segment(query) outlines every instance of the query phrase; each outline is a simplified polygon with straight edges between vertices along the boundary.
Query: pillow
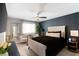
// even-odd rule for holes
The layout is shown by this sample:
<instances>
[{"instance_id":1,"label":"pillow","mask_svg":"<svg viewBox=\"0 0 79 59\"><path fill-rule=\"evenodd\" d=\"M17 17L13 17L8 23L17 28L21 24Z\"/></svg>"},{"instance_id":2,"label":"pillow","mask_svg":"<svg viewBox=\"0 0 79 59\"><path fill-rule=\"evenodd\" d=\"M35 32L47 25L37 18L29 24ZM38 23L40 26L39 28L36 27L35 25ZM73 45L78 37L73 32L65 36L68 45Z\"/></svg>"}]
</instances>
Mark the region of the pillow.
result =
<instances>
[{"instance_id":1,"label":"pillow","mask_svg":"<svg viewBox=\"0 0 79 59\"><path fill-rule=\"evenodd\" d=\"M56 37L60 38L61 36L61 32L54 31L56 32L52 31L54 32L48 32L47 31L46 36Z\"/></svg>"}]
</instances>

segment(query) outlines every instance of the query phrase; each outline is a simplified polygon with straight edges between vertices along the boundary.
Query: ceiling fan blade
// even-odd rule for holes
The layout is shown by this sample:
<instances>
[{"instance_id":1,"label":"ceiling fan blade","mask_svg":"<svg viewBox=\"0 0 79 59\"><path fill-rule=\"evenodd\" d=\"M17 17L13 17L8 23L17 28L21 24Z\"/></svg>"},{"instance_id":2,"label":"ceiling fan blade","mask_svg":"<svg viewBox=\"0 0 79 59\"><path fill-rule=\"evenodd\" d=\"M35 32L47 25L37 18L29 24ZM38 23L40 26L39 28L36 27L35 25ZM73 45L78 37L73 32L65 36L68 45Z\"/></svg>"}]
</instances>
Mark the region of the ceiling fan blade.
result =
<instances>
[{"instance_id":1,"label":"ceiling fan blade","mask_svg":"<svg viewBox=\"0 0 79 59\"><path fill-rule=\"evenodd\" d=\"M46 17L38 17L41 18L48 18Z\"/></svg>"}]
</instances>

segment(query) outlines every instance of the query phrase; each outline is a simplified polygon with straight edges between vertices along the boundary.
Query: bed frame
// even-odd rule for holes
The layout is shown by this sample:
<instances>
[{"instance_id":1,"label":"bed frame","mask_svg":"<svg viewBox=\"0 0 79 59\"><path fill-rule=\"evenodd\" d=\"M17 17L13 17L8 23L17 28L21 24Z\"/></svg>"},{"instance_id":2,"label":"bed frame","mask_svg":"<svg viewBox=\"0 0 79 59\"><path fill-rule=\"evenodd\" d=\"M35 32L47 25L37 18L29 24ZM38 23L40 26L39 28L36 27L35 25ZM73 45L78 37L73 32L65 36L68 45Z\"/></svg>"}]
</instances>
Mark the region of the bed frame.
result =
<instances>
[{"instance_id":1,"label":"bed frame","mask_svg":"<svg viewBox=\"0 0 79 59\"><path fill-rule=\"evenodd\" d=\"M33 50L37 55L42 56L46 56L46 48L48 48L44 45L31 39L30 40L29 38L28 43L29 48ZM66 36L65 34L66 34L65 30L66 32L66 26L54 26L52 27L48 27L48 32L55 31L53 32L57 31L61 31L61 38L62 36L65 40Z\"/></svg>"}]
</instances>

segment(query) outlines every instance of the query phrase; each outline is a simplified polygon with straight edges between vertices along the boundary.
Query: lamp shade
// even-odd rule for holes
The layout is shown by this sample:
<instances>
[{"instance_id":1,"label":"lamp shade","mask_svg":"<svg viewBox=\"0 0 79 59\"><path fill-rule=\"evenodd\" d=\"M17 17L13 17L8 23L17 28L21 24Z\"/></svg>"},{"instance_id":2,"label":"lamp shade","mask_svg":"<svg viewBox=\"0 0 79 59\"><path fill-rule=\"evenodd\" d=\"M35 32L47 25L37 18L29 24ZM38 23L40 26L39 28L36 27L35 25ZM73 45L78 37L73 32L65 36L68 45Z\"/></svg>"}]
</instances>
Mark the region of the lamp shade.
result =
<instances>
[{"instance_id":1,"label":"lamp shade","mask_svg":"<svg viewBox=\"0 0 79 59\"><path fill-rule=\"evenodd\" d=\"M78 37L79 35L78 34L78 30L71 30L70 32L70 36L74 36Z\"/></svg>"}]
</instances>

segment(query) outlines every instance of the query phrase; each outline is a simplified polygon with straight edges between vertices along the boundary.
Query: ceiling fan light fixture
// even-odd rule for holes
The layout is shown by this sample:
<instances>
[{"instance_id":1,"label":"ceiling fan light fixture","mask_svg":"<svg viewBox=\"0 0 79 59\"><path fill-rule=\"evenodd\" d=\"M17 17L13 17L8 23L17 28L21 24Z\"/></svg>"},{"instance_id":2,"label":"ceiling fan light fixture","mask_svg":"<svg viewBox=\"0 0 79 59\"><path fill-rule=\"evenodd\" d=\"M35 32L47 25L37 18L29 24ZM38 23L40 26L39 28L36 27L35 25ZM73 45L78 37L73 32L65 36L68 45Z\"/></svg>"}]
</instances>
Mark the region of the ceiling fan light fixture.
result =
<instances>
[{"instance_id":1,"label":"ceiling fan light fixture","mask_svg":"<svg viewBox=\"0 0 79 59\"><path fill-rule=\"evenodd\" d=\"M39 19L39 16L34 17L37 19Z\"/></svg>"}]
</instances>

